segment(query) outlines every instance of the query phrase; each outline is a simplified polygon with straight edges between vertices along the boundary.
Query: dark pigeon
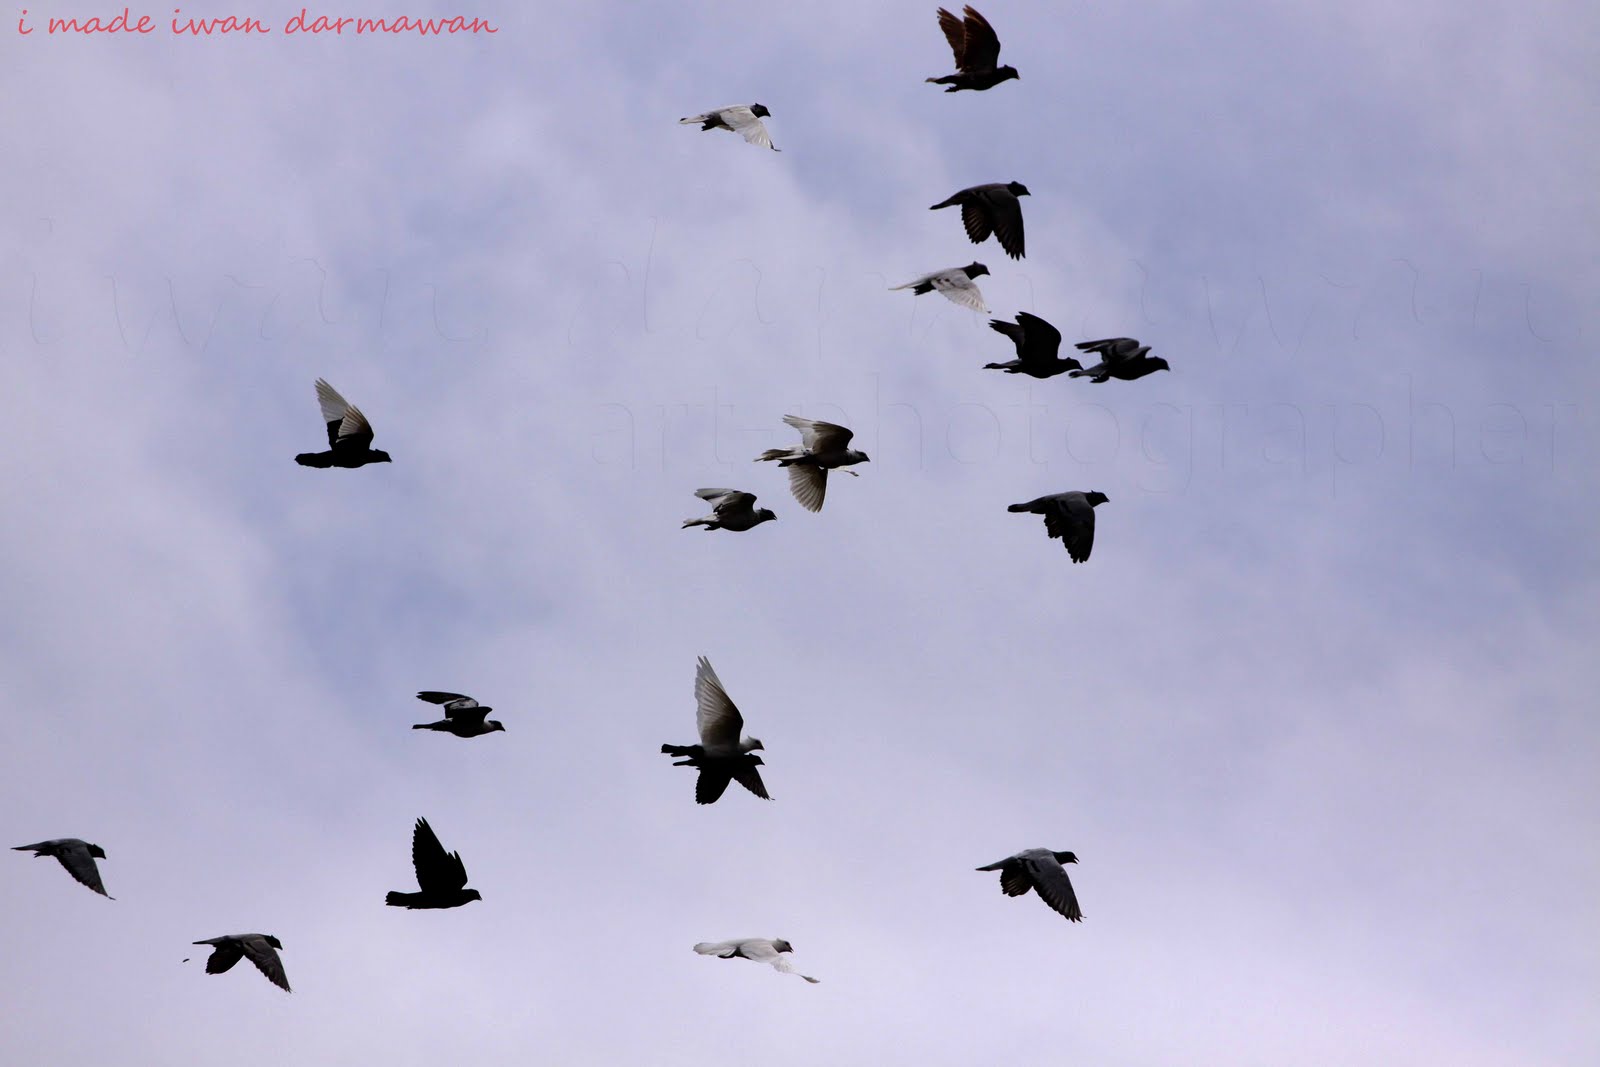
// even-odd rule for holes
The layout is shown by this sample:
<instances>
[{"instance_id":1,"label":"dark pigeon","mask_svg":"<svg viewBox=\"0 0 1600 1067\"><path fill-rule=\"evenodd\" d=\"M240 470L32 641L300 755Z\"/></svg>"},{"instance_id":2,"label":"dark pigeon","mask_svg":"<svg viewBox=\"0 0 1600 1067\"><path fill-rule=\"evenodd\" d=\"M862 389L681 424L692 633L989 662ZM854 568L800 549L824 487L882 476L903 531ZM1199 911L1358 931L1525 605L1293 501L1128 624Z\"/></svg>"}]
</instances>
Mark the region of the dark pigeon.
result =
<instances>
[{"instance_id":1,"label":"dark pigeon","mask_svg":"<svg viewBox=\"0 0 1600 1067\"><path fill-rule=\"evenodd\" d=\"M446 718L437 722L413 725L412 729L423 729L449 733L460 738L470 738L505 729L501 722L494 720L486 720L486 714L494 709L490 706L480 705L475 699L461 694L435 691L422 691L417 693L418 699L443 706Z\"/></svg>"},{"instance_id":2,"label":"dark pigeon","mask_svg":"<svg viewBox=\"0 0 1600 1067\"><path fill-rule=\"evenodd\" d=\"M695 685L697 704L697 725L701 743L689 746L662 745L661 752L679 759L673 766L690 766L699 769L695 797L698 804L710 805L722 796L731 781L737 781L756 796L770 800L757 768L763 765L762 758L749 754L765 748L759 740L742 735L743 717L727 695L708 660L701 656L697 662Z\"/></svg>"},{"instance_id":3,"label":"dark pigeon","mask_svg":"<svg viewBox=\"0 0 1600 1067\"><path fill-rule=\"evenodd\" d=\"M1025 185L1015 181L1007 183L992 183L964 189L929 209L936 210L960 204L962 211L963 224L971 243L980 244L993 233L1010 258L1019 259L1025 255L1023 218L1018 197L1030 195Z\"/></svg>"},{"instance_id":4,"label":"dark pigeon","mask_svg":"<svg viewBox=\"0 0 1600 1067\"><path fill-rule=\"evenodd\" d=\"M388 892L385 904L412 910L455 908L482 899L478 890L465 888L468 877L459 853L447 853L425 819L419 818L414 829L412 848L412 860L420 892L413 893Z\"/></svg>"},{"instance_id":5,"label":"dark pigeon","mask_svg":"<svg viewBox=\"0 0 1600 1067\"><path fill-rule=\"evenodd\" d=\"M35 857L54 857L76 881L111 900L102 882L95 860L107 858L101 847L75 838L44 840L35 844L13 847L18 851L32 851Z\"/></svg>"},{"instance_id":6,"label":"dark pigeon","mask_svg":"<svg viewBox=\"0 0 1600 1067\"><path fill-rule=\"evenodd\" d=\"M997 66L1001 46L995 31L985 18L968 4L963 11L965 18L959 18L944 8L938 9L938 21L953 52L957 74L925 79L930 83L946 85L946 93L964 90L984 91L1006 80L1021 78L1016 69L1010 66Z\"/></svg>"},{"instance_id":7,"label":"dark pigeon","mask_svg":"<svg viewBox=\"0 0 1600 1067\"><path fill-rule=\"evenodd\" d=\"M286 992L291 991L281 960L276 952L284 947L275 936L257 933L219 936L215 938L193 942L197 945L215 946L206 964L207 974L220 974L229 970L243 957L247 957L268 980Z\"/></svg>"},{"instance_id":8,"label":"dark pigeon","mask_svg":"<svg viewBox=\"0 0 1600 1067\"><path fill-rule=\"evenodd\" d=\"M1027 849L1001 861L975 869L979 871L1001 871L1000 886L1007 896L1021 896L1033 888L1047 905L1070 921L1080 922L1083 918L1076 896L1063 864L1078 862L1073 852L1055 852L1044 849Z\"/></svg>"},{"instance_id":9,"label":"dark pigeon","mask_svg":"<svg viewBox=\"0 0 1600 1067\"><path fill-rule=\"evenodd\" d=\"M1090 377L1093 383L1104 383L1109 377L1130 381L1161 370L1171 370L1165 359L1149 356L1150 346L1141 345L1136 339L1123 337L1081 342L1074 345L1079 351L1098 353L1102 362L1091 367L1072 372L1071 377Z\"/></svg>"},{"instance_id":10,"label":"dark pigeon","mask_svg":"<svg viewBox=\"0 0 1600 1067\"><path fill-rule=\"evenodd\" d=\"M1008 511L1016 513L1026 512L1043 515L1049 537L1061 539L1073 562L1080 563L1088 560L1093 546L1095 520L1094 507L1109 501L1105 494L1097 491L1084 492L1068 491L1009 506Z\"/></svg>"},{"instance_id":11,"label":"dark pigeon","mask_svg":"<svg viewBox=\"0 0 1600 1067\"><path fill-rule=\"evenodd\" d=\"M681 528L699 526L709 530L723 529L738 532L746 531L763 522L777 519L775 513L765 508L757 509L753 506L757 498L754 494L738 490L714 488L703 488L695 491L696 496L712 504L712 514L708 517L684 520Z\"/></svg>"},{"instance_id":12,"label":"dark pigeon","mask_svg":"<svg viewBox=\"0 0 1600 1067\"><path fill-rule=\"evenodd\" d=\"M296 462L304 466L320 468L336 467L354 469L370 463L392 462L388 452L371 449L374 433L371 425L359 409L351 405L323 379L317 379L316 390L322 415L326 423L330 450L318 453L303 453L296 456Z\"/></svg>"},{"instance_id":13,"label":"dark pigeon","mask_svg":"<svg viewBox=\"0 0 1600 1067\"><path fill-rule=\"evenodd\" d=\"M1053 325L1043 319L1025 312L1019 312L1014 323L991 319L990 327L1010 338L1014 343L1018 358L1004 363L987 363L984 369L1000 369L1010 374L1022 373L1043 380L1081 367L1079 360L1072 358L1058 359L1062 335Z\"/></svg>"}]
</instances>

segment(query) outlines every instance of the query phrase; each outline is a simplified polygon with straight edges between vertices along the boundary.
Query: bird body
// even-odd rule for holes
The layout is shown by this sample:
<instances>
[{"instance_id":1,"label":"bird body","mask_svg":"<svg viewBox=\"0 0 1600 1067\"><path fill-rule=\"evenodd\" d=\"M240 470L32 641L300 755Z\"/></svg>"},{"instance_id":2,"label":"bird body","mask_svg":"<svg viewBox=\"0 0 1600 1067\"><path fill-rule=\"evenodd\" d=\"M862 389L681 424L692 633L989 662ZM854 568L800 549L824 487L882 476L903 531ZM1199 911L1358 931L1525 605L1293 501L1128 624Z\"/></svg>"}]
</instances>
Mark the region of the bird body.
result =
<instances>
[{"instance_id":1,"label":"bird body","mask_svg":"<svg viewBox=\"0 0 1600 1067\"><path fill-rule=\"evenodd\" d=\"M1062 864L1078 862L1073 852L1055 852L1044 849L1028 849L1000 861L975 869L979 871L999 871L1001 888L1007 896L1021 896L1033 888L1048 906L1074 923L1083 920L1074 890Z\"/></svg>"},{"instance_id":2,"label":"bird body","mask_svg":"<svg viewBox=\"0 0 1600 1067\"><path fill-rule=\"evenodd\" d=\"M835 424L786 415L782 421L800 432L802 437L800 446L766 449L756 461L775 461L783 468L788 468L791 493L802 506L813 512L821 511L825 498L828 471L871 460L865 453L848 447L854 432Z\"/></svg>"},{"instance_id":3,"label":"bird body","mask_svg":"<svg viewBox=\"0 0 1600 1067\"><path fill-rule=\"evenodd\" d=\"M695 496L712 503L713 514L703 518L683 520L682 528L697 526L710 530L723 529L736 532L746 531L763 522L776 519L776 515L769 509L752 507L757 498L754 494L732 489L704 488L695 491Z\"/></svg>"},{"instance_id":4,"label":"bird body","mask_svg":"<svg viewBox=\"0 0 1600 1067\"><path fill-rule=\"evenodd\" d=\"M964 90L984 91L1006 80L1021 78L1016 69L1009 66L998 66L1000 43L994 30L984 17L968 4L961 19L944 8L938 9L938 22L953 52L957 74L925 79L929 83L946 85L946 93Z\"/></svg>"},{"instance_id":5,"label":"bird body","mask_svg":"<svg viewBox=\"0 0 1600 1067\"><path fill-rule=\"evenodd\" d=\"M1025 512L1043 515L1049 537L1061 539L1073 562L1080 563L1088 560L1093 546L1095 521L1094 507L1109 501L1105 494L1097 491L1084 492L1070 491L1041 497L1034 500L1009 506L1008 511L1015 513Z\"/></svg>"},{"instance_id":6,"label":"bird body","mask_svg":"<svg viewBox=\"0 0 1600 1067\"><path fill-rule=\"evenodd\" d=\"M75 838L48 840L29 845L12 847L18 851L32 851L35 858L50 857L57 859L65 870L79 883L110 899L99 874L95 859L103 859L107 856L101 847Z\"/></svg>"},{"instance_id":7,"label":"bird body","mask_svg":"<svg viewBox=\"0 0 1600 1067\"><path fill-rule=\"evenodd\" d=\"M413 865L420 891L415 893L389 892L386 896L385 904L413 910L454 908L482 898L478 890L465 888L468 878L459 852L448 854L425 819L419 818L415 824L412 846Z\"/></svg>"},{"instance_id":8,"label":"bird body","mask_svg":"<svg viewBox=\"0 0 1600 1067\"><path fill-rule=\"evenodd\" d=\"M987 363L984 369L1000 369L1009 374L1022 373L1040 380L1081 368L1079 361L1074 358L1057 358L1062 336L1053 325L1043 319L1025 312L1018 312L1015 324L996 319L990 322L991 328L1012 339L1019 358L1005 363Z\"/></svg>"},{"instance_id":9,"label":"bird body","mask_svg":"<svg viewBox=\"0 0 1600 1067\"><path fill-rule=\"evenodd\" d=\"M1014 181L1007 183L993 183L966 188L929 208L933 211L960 204L964 228L971 242L979 245L993 233L1010 258L1019 259L1025 255L1024 225L1019 197L1031 194L1023 184Z\"/></svg>"},{"instance_id":10,"label":"bird body","mask_svg":"<svg viewBox=\"0 0 1600 1067\"><path fill-rule=\"evenodd\" d=\"M268 980L287 992L291 991L278 951L282 949L282 944L275 936L257 933L248 933L222 936L193 942L193 944L214 946L206 964L206 973L219 974L228 971L242 958L248 958Z\"/></svg>"},{"instance_id":11,"label":"bird body","mask_svg":"<svg viewBox=\"0 0 1600 1067\"><path fill-rule=\"evenodd\" d=\"M750 105L732 105L715 109L702 114L681 118L679 122L686 125L699 125L702 131L722 129L739 134L749 143L777 151L761 118L770 116L770 112L764 105L757 103Z\"/></svg>"},{"instance_id":12,"label":"bird body","mask_svg":"<svg viewBox=\"0 0 1600 1067\"><path fill-rule=\"evenodd\" d=\"M320 468L338 467L352 469L372 463L393 461L387 452L371 449L374 433L371 425L359 409L350 404L324 380L319 378L316 382L316 391L328 434L329 451L317 453L303 453L296 456L296 462L304 466Z\"/></svg>"},{"instance_id":13,"label":"bird body","mask_svg":"<svg viewBox=\"0 0 1600 1067\"><path fill-rule=\"evenodd\" d=\"M950 268L927 274L902 285L891 287L890 291L910 289L918 296L936 290L953 302L981 313L990 313L981 292L973 282L974 277L990 274L989 269L981 263L975 262L964 267Z\"/></svg>"},{"instance_id":14,"label":"bird body","mask_svg":"<svg viewBox=\"0 0 1600 1067\"><path fill-rule=\"evenodd\" d=\"M1123 337L1076 343L1075 347L1081 351L1098 353L1101 362L1089 368L1073 371L1071 377L1089 377L1093 383L1102 383L1111 378L1122 380L1134 380L1160 370L1171 370L1168 362L1162 358L1149 356L1150 346L1140 344L1136 339Z\"/></svg>"},{"instance_id":15,"label":"bird body","mask_svg":"<svg viewBox=\"0 0 1600 1067\"><path fill-rule=\"evenodd\" d=\"M687 746L662 744L661 752L677 758L674 766L697 767L696 803L711 804L721 797L731 780L736 781L756 796L771 800L757 769L764 764L761 758L750 753L765 748L759 740L743 734L744 725L742 715L726 693L709 661L703 656L698 659L695 682L699 744Z\"/></svg>"},{"instance_id":16,"label":"bird body","mask_svg":"<svg viewBox=\"0 0 1600 1067\"><path fill-rule=\"evenodd\" d=\"M739 939L715 943L698 943L693 947L696 953L727 959L740 958L768 964L781 973L795 974L811 984L819 984L819 979L796 972L784 955L793 953L793 946L784 939Z\"/></svg>"},{"instance_id":17,"label":"bird body","mask_svg":"<svg viewBox=\"0 0 1600 1067\"><path fill-rule=\"evenodd\" d=\"M412 729L421 729L449 733L460 738L469 738L504 730L503 724L498 721L486 719L486 714L494 709L490 706L480 705L475 699L461 694L437 691L422 691L417 693L418 699L443 706L446 718L437 722L413 725Z\"/></svg>"}]
</instances>

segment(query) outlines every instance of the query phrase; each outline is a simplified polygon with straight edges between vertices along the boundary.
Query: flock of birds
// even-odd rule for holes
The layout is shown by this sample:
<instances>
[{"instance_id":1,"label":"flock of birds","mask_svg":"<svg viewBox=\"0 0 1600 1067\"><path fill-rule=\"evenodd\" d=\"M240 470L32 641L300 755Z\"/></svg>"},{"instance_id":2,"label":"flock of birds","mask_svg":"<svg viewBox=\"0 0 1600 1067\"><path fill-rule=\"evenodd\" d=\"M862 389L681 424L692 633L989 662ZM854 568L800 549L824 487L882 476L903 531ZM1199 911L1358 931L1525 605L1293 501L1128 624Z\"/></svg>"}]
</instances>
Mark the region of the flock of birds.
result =
<instances>
[{"instance_id":1,"label":"flock of birds","mask_svg":"<svg viewBox=\"0 0 1600 1067\"><path fill-rule=\"evenodd\" d=\"M704 806L718 801L733 781L761 799L771 800L760 773L762 742L745 734L743 717L705 657L699 658L695 678L697 744L663 744L660 752L697 771L695 801ZM1013 322L991 319L990 326L1013 341L1017 358L984 367L1044 379L1063 373L1101 383L1113 378L1130 381L1169 367L1135 339L1125 337L1079 342L1075 348L1100 360L1086 369L1076 358L1059 356L1062 334L1043 318L1020 311ZM853 431L839 425L788 415L782 420L801 435L795 446L767 449L756 459L787 468L791 495L809 512L822 510L829 472L870 461L865 453L850 447ZM468 876L459 852L447 852L427 820L419 817L412 832L412 856L417 892L389 891L385 904L410 910L455 908L482 899L478 890L467 888ZM999 40L989 22L969 4L960 18L940 7L938 21L954 53L956 73L926 80L952 91L988 89L1020 76L1012 66L998 66ZM1031 194L1015 181L969 187L932 206L932 211L960 205L965 232L974 245L994 236L1010 258L1021 259L1026 252L1020 197ZM303 467L352 469L392 460L387 452L373 449L374 431L366 416L323 379L314 385L328 439L328 450L295 456ZM999 873L1002 892L1013 897L1033 891L1052 909L1074 923L1084 918L1064 865L1078 862L1074 853L1030 848L976 870ZM1109 499L1099 491L1068 491L1009 506L1010 512L1042 515L1049 537L1061 540L1074 564L1088 560L1093 545L1096 507ZM195 941L212 948L205 970L222 974L246 957L275 985L290 991L276 936L244 932ZM743 533L777 517L772 510L755 507L756 495L739 489L702 488L694 494L711 505L709 516L685 520L681 526ZM432 690L416 693L419 699L441 707L444 719L412 726L466 739L505 730L503 723L486 717L493 709L464 694ZM73 837L15 847L39 857L54 857L75 880L109 899L95 860L107 858L102 847ZM940 293L962 307L990 313L973 279L990 273L983 263L929 273L895 289ZM762 120L772 114L764 105L722 107L679 121L737 133L749 143L777 151ZM788 940L752 938L694 944L696 954L767 963L782 973L796 973L786 957L794 950Z\"/></svg>"}]
</instances>

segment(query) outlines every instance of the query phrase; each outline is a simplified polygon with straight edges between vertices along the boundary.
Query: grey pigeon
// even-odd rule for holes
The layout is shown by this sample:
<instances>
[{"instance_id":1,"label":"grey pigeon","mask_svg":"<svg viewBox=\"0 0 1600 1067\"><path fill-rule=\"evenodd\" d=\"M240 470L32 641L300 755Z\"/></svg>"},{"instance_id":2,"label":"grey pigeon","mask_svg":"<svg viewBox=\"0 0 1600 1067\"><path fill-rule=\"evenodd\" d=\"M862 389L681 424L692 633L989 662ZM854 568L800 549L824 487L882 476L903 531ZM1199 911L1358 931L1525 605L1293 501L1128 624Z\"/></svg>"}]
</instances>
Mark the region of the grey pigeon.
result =
<instances>
[{"instance_id":1,"label":"grey pigeon","mask_svg":"<svg viewBox=\"0 0 1600 1067\"><path fill-rule=\"evenodd\" d=\"M950 268L927 274L902 285L891 287L890 291L910 289L918 296L931 291L937 291L953 302L981 313L990 313L981 292L971 279L991 273L985 265L975 262L964 267Z\"/></svg>"},{"instance_id":2,"label":"grey pigeon","mask_svg":"<svg viewBox=\"0 0 1600 1067\"><path fill-rule=\"evenodd\" d=\"M111 900L103 884L95 862L96 858L105 859L106 855L101 847L75 838L44 840L35 844L13 847L18 851L33 851L35 858L48 856L56 858L62 866L76 881Z\"/></svg>"},{"instance_id":3,"label":"grey pigeon","mask_svg":"<svg viewBox=\"0 0 1600 1067\"><path fill-rule=\"evenodd\" d=\"M336 467L354 469L370 463L392 462L388 452L370 449L375 434L369 422L359 409L350 404L324 380L319 378L316 382L316 392L329 439L329 451L317 453L305 453L295 456L298 464L319 468Z\"/></svg>"},{"instance_id":4,"label":"grey pigeon","mask_svg":"<svg viewBox=\"0 0 1600 1067\"><path fill-rule=\"evenodd\" d=\"M698 659L695 682L699 744L690 746L662 745L661 752L679 759L673 766L691 766L699 770L694 797L698 804L710 805L722 796L730 781L737 781L760 799L770 799L757 768L765 763L751 752L765 749L759 740L743 735L743 716L728 696L708 660L703 656Z\"/></svg>"},{"instance_id":5,"label":"grey pigeon","mask_svg":"<svg viewBox=\"0 0 1600 1067\"><path fill-rule=\"evenodd\" d=\"M291 991L281 960L276 952L284 947L275 936L257 933L248 933L221 936L192 943L215 946L206 963L206 973L219 974L228 971L243 957L247 957L268 980L285 991Z\"/></svg>"},{"instance_id":6,"label":"grey pigeon","mask_svg":"<svg viewBox=\"0 0 1600 1067\"><path fill-rule=\"evenodd\" d=\"M1136 339L1123 337L1081 342L1074 345L1079 351L1099 353L1101 362L1091 367L1072 372L1071 377L1090 377L1093 383L1102 383L1108 379L1133 380L1161 370L1171 370L1166 359L1148 356L1151 347L1142 345Z\"/></svg>"},{"instance_id":7,"label":"grey pigeon","mask_svg":"<svg viewBox=\"0 0 1600 1067\"><path fill-rule=\"evenodd\" d=\"M680 124L700 126L701 130L723 129L740 134L748 143L778 151L773 145L766 127L760 120L764 117L770 117L770 112L764 105L757 103L748 106L732 105L712 110L705 113L680 119Z\"/></svg>"},{"instance_id":8,"label":"grey pigeon","mask_svg":"<svg viewBox=\"0 0 1600 1067\"><path fill-rule=\"evenodd\" d=\"M1057 358L1062 337L1058 330L1046 320L1025 312L1018 312L1015 323L995 319L990 322L991 328L1010 338L1014 343L1018 358L1004 363L987 363L984 369L1000 369L1009 374L1022 373L1041 380L1082 367L1076 358Z\"/></svg>"},{"instance_id":9,"label":"grey pigeon","mask_svg":"<svg viewBox=\"0 0 1600 1067\"><path fill-rule=\"evenodd\" d=\"M793 946L784 939L743 939L712 943L698 943L693 947L696 953L727 959L740 958L767 963L781 973L797 975L812 984L819 984L819 979L796 972L783 954L793 953Z\"/></svg>"},{"instance_id":10,"label":"grey pigeon","mask_svg":"<svg viewBox=\"0 0 1600 1067\"><path fill-rule=\"evenodd\" d=\"M1045 849L1027 849L1001 861L975 869L979 871L1001 871L1000 886L1007 896L1021 896L1033 888L1047 905L1070 921L1080 922L1083 918L1074 890L1062 864L1078 862L1073 852L1055 852Z\"/></svg>"},{"instance_id":11,"label":"grey pigeon","mask_svg":"<svg viewBox=\"0 0 1600 1067\"><path fill-rule=\"evenodd\" d=\"M997 66L1000 47L997 35L987 20L968 4L964 9L964 20L943 8L938 9L938 21L953 52L958 74L934 78L926 78L926 82L947 85L946 93L964 90L984 91L1006 80L1021 78L1016 69L1009 66Z\"/></svg>"},{"instance_id":12,"label":"grey pigeon","mask_svg":"<svg viewBox=\"0 0 1600 1067\"><path fill-rule=\"evenodd\" d=\"M470 738L505 729L500 721L486 719L486 714L494 709L490 706L480 705L474 698L461 694L437 691L422 691L417 693L418 699L443 706L446 718L432 723L413 725L412 729L423 729L449 733L460 738Z\"/></svg>"},{"instance_id":13,"label":"grey pigeon","mask_svg":"<svg viewBox=\"0 0 1600 1067\"><path fill-rule=\"evenodd\" d=\"M1109 501L1106 495L1097 491L1084 492L1068 491L1009 506L1007 511L1017 513L1025 512L1043 515L1049 537L1061 539L1073 562L1080 563L1088 559L1092 550L1095 522L1094 507Z\"/></svg>"},{"instance_id":14,"label":"grey pigeon","mask_svg":"<svg viewBox=\"0 0 1600 1067\"><path fill-rule=\"evenodd\" d=\"M993 183L966 188L929 208L935 210L956 205L961 205L963 225L972 244L981 243L993 234L1011 259L1021 259L1025 253L1023 217L1018 197L1030 195L1025 185L1015 181L1007 183Z\"/></svg>"},{"instance_id":15,"label":"grey pigeon","mask_svg":"<svg viewBox=\"0 0 1600 1067\"><path fill-rule=\"evenodd\" d=\"M385 903L390 906L404 907L409 910L454 908L482 898L478 890L465 888L468 877L459 853L447 853L425 819L419 817L414 828L412 847L413 866L420 891L415 893L387 892Z\"/></svg>"},{"instance_id":16,"label":"grey pigeon","mask_svg":"<svg viewBox=\"0 0 1600 1067\"><path fill-rule=\"evenodd\" d=\"M712 504L712 514L708 517L684 520L681 528L697 526L710 530L722 529L739 532L746 531L763 522L776 519L775 513L766 508L756 509L753 506L757 498L754 494L738 490L714 488L703 488L695 491L696 496Z\"/></svg>"},{"instance_id":17,"label":"grey pigeon","mask_svg":"<svg viewBox=\"0 0 1600 1067\"><path fill-rule=\"evenodd\" d=\"M848 447L854 432L835 424L786 415L782 421L801 432L802 441L799 447L767 449L756 461L778 461L780 467L788 468L791 492L797 501L809 511L816 512L822 508L826 491L828 471L871 460L865 453ZM853 476L856 472L846 471Z\"/></svg>"}]
</instances>

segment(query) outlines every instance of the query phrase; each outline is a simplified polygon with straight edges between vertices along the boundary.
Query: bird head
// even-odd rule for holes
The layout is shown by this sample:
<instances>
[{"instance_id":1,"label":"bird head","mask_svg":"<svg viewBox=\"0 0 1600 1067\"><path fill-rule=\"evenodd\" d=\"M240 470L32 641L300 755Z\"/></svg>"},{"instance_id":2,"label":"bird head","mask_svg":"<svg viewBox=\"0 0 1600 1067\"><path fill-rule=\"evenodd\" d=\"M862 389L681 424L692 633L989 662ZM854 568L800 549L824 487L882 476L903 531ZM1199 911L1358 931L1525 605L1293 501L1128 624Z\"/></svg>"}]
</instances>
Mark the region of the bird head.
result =
<instances>
[{"instance_id":1,"label":"bird head","mask_svg":"<svg viewBox=\"0 0 1600 1067\"><path fill-rule=\"evenodd\" d=\"M847 453L851 458L851 462L855 463L864 462L870 462L870 457L864 452L857 450L851 450Z\"/></svg>"},{"instance_id":2,"label":"bird head","mask_svg":"<svg viewBox=\"0 0 1600 1067\"><path fill-rule=\"evenodd\" d=\"M1170 367L1167 361L1163 358L1156 357L1158 358L1153 359L1152 364L1156 369L1170 371Z\"/></svg>"},{"instance_id":3,"label":"bird head","mask_svg":"<svg viewBox=\"0 0 1600 1067\"><path fill-rule=\"evenodd\" d=\"M1102 492L1098 491L1091 491L1085 494L1086 501L1092 506L1097 506L1104 503L1109 502L1109 498Z\"/></svg>"},{"instance_id":4,"label":"bird head","mask_svg":"<svg viewBox=\"0 0 1600 1067\"><path fill-rule=\"evenodd\" d=\"M975 262L962 269L969 279L983 275L988 275L990 272L986 266L977 262Z\"/></svg>"},{"instance_id":5,"label":"bird head","mask_svg":"<svg viewBox=\"0 0 1600 1067\"><path fill-rule=\"evenodd\" d=\"M783 939L775 939L772 943L774 950L780 953L793 953L793 947L791 943Z\"/></svg>"},{"instance_id":6,"label":"bird head","mask_svg":"<svg viewBox=\"0 0 1600 1067\"><path fill-rule=\"evenodd\" d=\"M760 740L750 737L746 737L741 744L741 748L746 752L764 750L764 746Z\"/></svg>"},{"instance_id":7,"label":"bird head","mask_svg":"<svg viewBox=\"0 0 1600 1067\"><path fill-rule=\"evenodd\" d=\"M392 462L391 456L387 452L379 450L374 450L371 462Z\"/></svg>"},{"instance_id":8,"label":"bird head","mask_svg":"<svg viewBox=\"0 0 1600 1067\"><path fill-rule=\"evenodd\" d=\"M283 948L282 944L279 939L271 935L264 935L264 939L266 943L276 950L282 950Z\"/></svg>"},{"instance_id":9,"label":"bird head","mask_svg":"<svg viewBox=\"0 0 1600 1067\"><path fill-rule=\"evenodd\" d=\"M485 725L492 731L499 731L504 732L505 728L501 722L496 720L486 720Z\"/></svg>"},{"instance_id":10,"label":"bird head","mask_svg":"<svg viewBox=\"0 0 1600 1067\"><path fill-rule=\"evenodd\" d=\"M1057 852L1053 854L1059 863L1077 863L1078 861L1074 853L1070 852Z\"/></svg>"},{"instance_id":11,"label":"bird head","mask_svg":"<svg viewBox=\"0 0 1600 1067\"><path fill-rule=\"evenodd\" d=\"M1022 183L1013 181L1008 184L1007 188L1013 195L1018 197L1031 195L1028 189Z\"/></svg>"},{"instance_id":12,"label":"bird head","mask_svg":"<svg viewBox=\"0 0 1600 1067\"><path fill-rule=\"evenodd\" d=\"M1007 65L1001 67L996 70L997 82L1012 79L1020 80L1020 74L1014 67Z\"/></svg>"},{"instance_id":13,"label":"bird head","mask_svg":"<svg viewBox=\"0 0 1600 1067\"><path fill-rule=\"evenodd\" d=\"M107 858L103 849L99 845L89 844L88 848L92 857L102 859Z\"/></svg>"},{"instance_id":14,"label":"bird head","mask_svg":"<svg viewBox=\"0 0 1600 1067\"><path fill-rule=\"evenodd\" d=\"M758 103L751 105L751 110L752 114L758 117L770 117L771 114L768 108L764 105Z\"/></svg>"}]
</instances>

